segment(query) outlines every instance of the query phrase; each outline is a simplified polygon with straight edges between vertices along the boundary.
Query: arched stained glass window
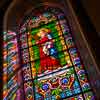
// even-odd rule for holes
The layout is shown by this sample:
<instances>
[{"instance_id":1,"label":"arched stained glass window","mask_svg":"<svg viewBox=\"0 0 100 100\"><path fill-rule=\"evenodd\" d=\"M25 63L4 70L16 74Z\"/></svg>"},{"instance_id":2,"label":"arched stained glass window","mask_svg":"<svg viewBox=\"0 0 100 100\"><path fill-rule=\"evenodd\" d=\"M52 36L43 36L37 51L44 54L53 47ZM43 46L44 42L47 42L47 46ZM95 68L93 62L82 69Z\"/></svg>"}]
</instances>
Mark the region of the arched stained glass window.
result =
<instances>
[{"instance_id":1,"label":"arched stained glass window","mask_svg":"<svg viewBox=\"0 0 100 100\"><path fill-rule=\"evenodd\" d=\"M42 7L38 9L34 9L31 13L30 16L25 17L25 20L20 24L17 36L16 33L10 31L4 34L4 66L3 71L4 69L4 80L6 80L6 78L11 78L9 79L11 80L6 83L5 81L4 93L4 100L17 100L15 99L20 100L17 98L21 95L23 95L25 99L26 100L78 100L95 100L89 81L87 77L87 73L83 64L81 60L80 55L73 39L72 32L71 34L71 29L66 18L64 14L61 9L49 7L45 6L47 7ZM19 91L21 92L20 85L19 80L22 81L24 94L20 94ZM20 67L21 72L14 74ZM21 73L22 71L22 79L20 78L19 73Z\"/></svg>"}]
</instances>

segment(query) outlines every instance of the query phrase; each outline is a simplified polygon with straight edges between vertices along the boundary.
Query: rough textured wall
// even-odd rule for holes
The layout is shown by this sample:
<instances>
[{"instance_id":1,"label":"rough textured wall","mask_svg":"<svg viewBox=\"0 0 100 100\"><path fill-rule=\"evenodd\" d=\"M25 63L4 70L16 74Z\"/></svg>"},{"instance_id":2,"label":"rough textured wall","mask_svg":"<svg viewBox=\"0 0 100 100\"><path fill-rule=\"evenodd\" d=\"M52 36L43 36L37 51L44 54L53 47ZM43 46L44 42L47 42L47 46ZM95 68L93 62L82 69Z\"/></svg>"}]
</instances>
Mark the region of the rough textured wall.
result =
<instances>
[{"instance_id":1,"label":"rough textured wall","mask_svg":"<svg viewBox=\"0 0 100 100\"><path fill-rule=\"evenodd\" d=\"M95 27L97 32L99 33L99 37L100 35L100 0L81 0L82 3L87 12L91 19Z\"/></svg>"}]
</instances>

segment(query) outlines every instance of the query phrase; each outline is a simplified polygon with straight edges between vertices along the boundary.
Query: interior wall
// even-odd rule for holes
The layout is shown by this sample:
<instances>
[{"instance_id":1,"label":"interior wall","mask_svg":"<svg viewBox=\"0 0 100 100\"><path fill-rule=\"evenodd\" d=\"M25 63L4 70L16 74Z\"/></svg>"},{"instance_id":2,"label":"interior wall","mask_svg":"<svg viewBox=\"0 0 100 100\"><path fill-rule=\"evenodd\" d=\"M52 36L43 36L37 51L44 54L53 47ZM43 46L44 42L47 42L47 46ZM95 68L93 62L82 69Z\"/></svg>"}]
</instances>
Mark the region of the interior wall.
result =
<instances>
[{"instance_id":1,"label":"interior wall","mask_svg":"<svg viewBox=\"0 0 100 100\"><path fill-rule=\"evenodd\" d=\"M86 11L92 21L92 22L94 25L96 29L96 30L99 34L100 37L100 0L81 0L82 3L84 8L85 8Z\"/></svg>"}]
</instances>

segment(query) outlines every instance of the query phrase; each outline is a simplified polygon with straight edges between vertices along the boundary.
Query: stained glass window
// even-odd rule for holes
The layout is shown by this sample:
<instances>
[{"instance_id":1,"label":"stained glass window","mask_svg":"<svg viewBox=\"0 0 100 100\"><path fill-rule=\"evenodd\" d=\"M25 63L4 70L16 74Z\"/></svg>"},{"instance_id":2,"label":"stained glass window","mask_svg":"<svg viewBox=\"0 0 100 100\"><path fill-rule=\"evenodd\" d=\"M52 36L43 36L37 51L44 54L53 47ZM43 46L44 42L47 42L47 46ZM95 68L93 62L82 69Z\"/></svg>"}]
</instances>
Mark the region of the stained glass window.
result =
<instances>
[{"instance_id":1,"label":"stained glass window","mask_svg":"<svg viewBox=\"0 0 100 100\"><path fill-rule=\"evenodd\" d=\"M18 46L17 42L16 33L11 31L7 31L9 32L4 32L4 39L3 46L4 44L3 55L4 60L3 63L3 86L4 84L3 89L3 100L8 100L12 98L12 100L15 100L16 96L18 96L19 90L20 92L18 81L19 81L18 76L19 76L17 70L18 72L19 65L18 50Z\"/></svg>"},{"instance_id":2,"label":"stained glass window","mask_svg":"<svg viewBox=\"0 0 100 100\"><path fill-rule=\"evenodd\" d=\"M40 9L36 9L21 23L19 27L19 31L15 33L10 31L6 32L4 32L4 69L3 67L4 73L4 83L5 81L4 88L4 100L14 100L19 97L19 90L21 93L22 89L21 91L19 80L21 80L20 75L19 77L18 73L20 69L22 74L23 91L25 100L63 100L95 100L89 81L87 77L87 73L85 69L85 67L82 63L79 52L73 40L73 35L72 37L71 29L66 18L64 14L60 9L56 8L49 7L45 7Z\"/></svg>"}]
</instances>

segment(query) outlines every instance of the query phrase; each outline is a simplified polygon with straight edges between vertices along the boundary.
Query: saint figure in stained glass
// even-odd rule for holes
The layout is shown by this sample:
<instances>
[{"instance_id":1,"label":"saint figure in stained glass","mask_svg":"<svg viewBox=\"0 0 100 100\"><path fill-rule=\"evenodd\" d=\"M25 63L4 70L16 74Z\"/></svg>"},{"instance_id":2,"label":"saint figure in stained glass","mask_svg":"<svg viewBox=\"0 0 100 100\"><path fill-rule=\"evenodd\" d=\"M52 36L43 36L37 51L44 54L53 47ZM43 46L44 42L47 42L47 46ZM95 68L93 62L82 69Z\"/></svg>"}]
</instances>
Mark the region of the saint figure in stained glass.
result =
<instances>
[{"instance_id":1,"label":"saint figure in stained glass","mask_svg":"<svg viewBox=\"0 0 100 100\"><path fill-rule=\"evenodd\" d=\"M34 37L34 36L31 37L36 38L38 36L38 38L40 39L36 40L36 44L37 44L39 48L40 58L40 66L38 70L38 73L42 74L40 73L45 72L46 72L46 73L55 69L59 68L60 66L59 60L57 56L57 49L55 47L53 42L54 42L52 39L52 37L50 33L51 33L51 30L46 28L42 28L42 30L41 28L37 34L36 33L37 36Z\"/></svg>"}]
</instances>

